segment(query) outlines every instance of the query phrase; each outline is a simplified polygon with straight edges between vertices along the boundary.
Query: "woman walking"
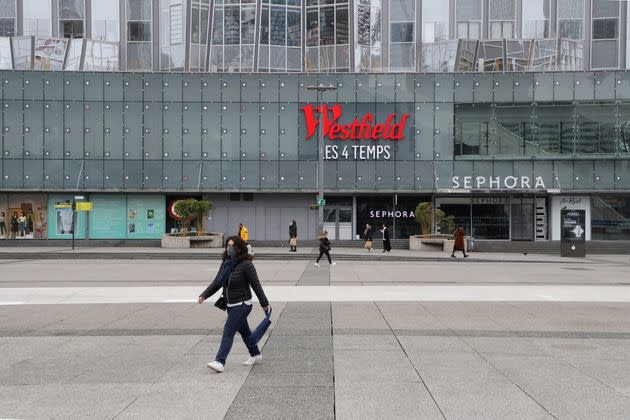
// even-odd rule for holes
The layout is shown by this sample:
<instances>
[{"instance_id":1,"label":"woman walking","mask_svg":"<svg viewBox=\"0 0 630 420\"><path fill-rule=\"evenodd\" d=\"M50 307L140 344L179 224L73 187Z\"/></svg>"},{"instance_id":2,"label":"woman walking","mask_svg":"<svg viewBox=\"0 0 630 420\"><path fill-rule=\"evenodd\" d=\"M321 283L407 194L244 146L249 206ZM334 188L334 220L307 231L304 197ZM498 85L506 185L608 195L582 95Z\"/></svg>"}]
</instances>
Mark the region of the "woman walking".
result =
<instances>
[{"instance_id":1,"label":"woman walking","mask_svg":"<svg viewBox=\"0 0 630 420\"><path fill-rule=\"evenodd\" d=\"M6 237L6 232L7 234L6 227L6 217L4 212L0 212L0 234L2 237Z\"/></svg>"},{"instance_id":2,"label":"woman walking","mask_svg":"<svg viewBox=\"0 0 630 420\"><path fill-rule=\"evenodd\" d=\"M290 241L289 239L290 247L290 252L297 252L297 225L295 220L293 220L289 225L289 233Z\"/></svg>"},{"instance_id":3,"label":"woman walking","mask_svg":"<svg viewBox=\"0 0 630 420\"><path fill-rule=\"evenodd\" d=\"M8 237L15 239L17 236L19 225L17 212L14 212L13 216L11 217L10 228L10 236Z\"/></svg>"},{"instance_id":4,"label":"woman walking","mask_svg":"<svg viewBox=\"0 0 630 420\"><path fill-rule=\"evenodd\" d=\"M243 364L250 367L262 359L256 340L252 340L252 334L247 319L252 310L252 298L251 289L253 289L265 314L269 317L271 309L257 275L256 270L248 253L246 244L239 236L228 238L228 244L222 256L223 261L219 271L214 280L198 298L198 303L201 304L223 287L222 295L214 305L227 311L228 316L224 326L222 339L215 361L207 364L209 368L217 372L223 372L225 364L233 343L234 335L239 332L249 352L250 356Z\"/></svg>"},{"instance_id":5,"label":"woman walking","mask_svg":"<svg viewBox=\"0 0 630 420\"><path fill-rule=\"evenodd\" d=\"M465 243L464 238L465 234L464 230L462 226L458 226L453 235L454 239L454 243L453 250L451 256L452 258L456 258L455 251L462 251L464 258L466 258L469 256L465 252Z\"/></svg>"},{"instance_id":6,"label":"woman walking","mask_svg":"<svg viewBox=\"0 0 630 420\"><path fill-rule=\"evenodd\" d=\"M372 248L373 242L373 235L372 228L370 224L366 224L365 231L364 229L363 236L365 241L364 248L366 248L368 252L371 252L373 247Z\"/></svg>"},{"instance_id":7,"label":"woman walking","mask_svg":"<svg viewBox=\"0 0 630 420\"><path fill-rule=\"evenodd\" d=\"M319 268L319 262L323 255L325 254L331 266L335 266L337 262L332 262L330 255L331 243L328 238L328 233L325 229L322 234L317 238L319 242L319 255L314 265Z\"/></svg>"}]
</instances>

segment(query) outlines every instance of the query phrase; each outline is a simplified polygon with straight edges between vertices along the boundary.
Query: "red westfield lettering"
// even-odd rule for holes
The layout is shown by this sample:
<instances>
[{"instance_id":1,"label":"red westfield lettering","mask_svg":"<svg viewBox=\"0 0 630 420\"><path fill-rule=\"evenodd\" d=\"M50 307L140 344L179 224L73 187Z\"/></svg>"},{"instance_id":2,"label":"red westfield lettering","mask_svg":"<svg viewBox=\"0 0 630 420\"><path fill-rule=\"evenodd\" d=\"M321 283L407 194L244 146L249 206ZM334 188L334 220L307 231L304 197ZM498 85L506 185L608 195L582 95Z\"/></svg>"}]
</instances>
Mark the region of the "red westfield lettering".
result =
<instances>
[{"instance_id":1,"label":"red westfield lettering","mask_svg":"<svg viewBox=\"0 0 630 420\"><path fill-rule=\"evenodd\" d=\"M384 123L374 123L375 118L373 114L365 114L360 121L356 117L351 123L341 124L338 121L342 114L341 105L337 104L329 107L326 103L315 108L311 103L302 108L305 118L307 134L307 139L310 139L316 132L317 127L322 123L323 135L331 140L385 140L398 141L404 139L404 134L405 124L410 116L409 114L403 114L396 123L397 118L397 114L390 114Z\"/></svg>"}]
</instances>

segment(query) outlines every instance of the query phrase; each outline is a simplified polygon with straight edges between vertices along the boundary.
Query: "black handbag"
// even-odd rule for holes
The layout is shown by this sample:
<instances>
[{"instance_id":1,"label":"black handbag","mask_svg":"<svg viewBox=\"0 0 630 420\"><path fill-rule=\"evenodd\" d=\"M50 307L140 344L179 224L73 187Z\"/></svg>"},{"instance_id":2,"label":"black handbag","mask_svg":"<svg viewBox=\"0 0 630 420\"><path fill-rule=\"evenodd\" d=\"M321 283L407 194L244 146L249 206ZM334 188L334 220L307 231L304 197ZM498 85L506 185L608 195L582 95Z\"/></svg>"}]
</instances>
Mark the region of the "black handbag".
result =
<instances>
[{"instance_id":1,"label":"black handbag","mask_svg":"<svg viewBox=\"0 0 630 420\"><path fill-rule=\"evenodd\" d=\"M224 311L226 311L228 307L227 304L226 299L222 296L215 302L214 306Z\"/></svg>"}]
</instances>

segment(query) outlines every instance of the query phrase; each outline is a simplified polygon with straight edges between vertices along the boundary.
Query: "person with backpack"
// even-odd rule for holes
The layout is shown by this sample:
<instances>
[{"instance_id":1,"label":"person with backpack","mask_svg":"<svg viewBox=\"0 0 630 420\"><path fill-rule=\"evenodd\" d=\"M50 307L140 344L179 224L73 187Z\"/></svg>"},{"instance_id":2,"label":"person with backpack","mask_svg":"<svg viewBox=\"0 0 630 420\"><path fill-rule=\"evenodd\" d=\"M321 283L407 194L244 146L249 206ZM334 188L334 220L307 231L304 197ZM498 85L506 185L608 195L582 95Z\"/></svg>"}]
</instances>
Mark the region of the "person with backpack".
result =
<instances>
[{"instance_id":1,"label":"person with backpack","mask_svg":"<svg viewBox=\"0 0 630 420\"><path fill-rule=\"evenodd\" d=\"M198 297L198 303L202 304L222 287L223 293L214 305L227 312L228 316L224 326L222 338L218 352L214 361L207 364L207 367L217 372L223 372L236 332L240 334L249 352L250 356L243 364L251 367L263 358L257 344L270 323L271 308L261 285L251 257L248 253L246 244L239 236L228 238L227 246L222 255L222 263L218 273L214 280ZM253 289L266 316L266 323L261 324L252 334L247 319L252 310L252 298L251 289Z\"/></svg>"},{"instance_id":2,"label":"person with backpack","mask_svg":"<svg viewBox=\"0 0 630 420\"><path fill-rule=\"evenodd\" d=\"M337 262L332 262L330 255L331 246L331 242L328 238L328 233L325 229L322 234L317 238L319 242L319 255L314 265L319 268L319 262L323 255L325 254L331 266L335 266Z\"/></svg>"}]
</instances>

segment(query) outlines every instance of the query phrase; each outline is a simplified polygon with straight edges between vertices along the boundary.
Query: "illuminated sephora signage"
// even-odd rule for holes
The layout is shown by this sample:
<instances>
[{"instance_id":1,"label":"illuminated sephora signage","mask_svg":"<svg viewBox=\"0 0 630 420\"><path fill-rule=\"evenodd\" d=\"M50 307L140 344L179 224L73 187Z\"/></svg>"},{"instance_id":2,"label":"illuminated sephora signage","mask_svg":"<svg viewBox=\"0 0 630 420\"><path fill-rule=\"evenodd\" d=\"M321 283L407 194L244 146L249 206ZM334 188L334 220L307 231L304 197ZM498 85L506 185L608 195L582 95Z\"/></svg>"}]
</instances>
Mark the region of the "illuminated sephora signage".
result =
<instances>
[{"instance_id":1,"label":"illuminated sephora signage","mask_svg":"<svg viewBox=\"0 0 630 420\"><path fill-rule=\"evenodd\" d=\"M543 178L539 176L532 177L526 176L519 176L521 177L512 176L502 177L498 176L494 177L474 176L454 176L452 179L452 189L505 189L509 190L513 189L532 190L541 190L546 189Z\"/></svg>"}]
</instances>

